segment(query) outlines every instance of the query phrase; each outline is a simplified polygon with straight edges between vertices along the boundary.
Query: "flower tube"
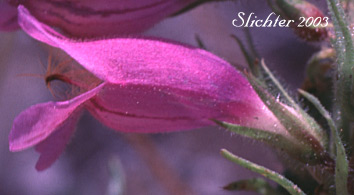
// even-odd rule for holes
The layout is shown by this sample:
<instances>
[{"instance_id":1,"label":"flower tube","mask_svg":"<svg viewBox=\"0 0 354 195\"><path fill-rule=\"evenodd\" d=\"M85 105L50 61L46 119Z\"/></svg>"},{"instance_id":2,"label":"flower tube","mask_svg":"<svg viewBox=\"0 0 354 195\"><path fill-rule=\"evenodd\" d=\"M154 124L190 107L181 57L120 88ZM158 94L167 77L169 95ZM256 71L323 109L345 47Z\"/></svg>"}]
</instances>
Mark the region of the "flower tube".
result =
<instances>
[{"instance_id":1,"label":"flower tube","mask_svg":"<svg viewBox=\"0 0 354 195\"><path fill-rule=\"evenodd\" d=\"M24 7L19 7L20 26L31 36L46 43L60 48L69 54L90 72L103 81L95 87L88 89L82 94L69 100L61 102L51 102L34 105L21 113L15 120L9 137L10 151L19 151L35 145L41 155L36 167L39 171L47 168L55 161L63 150L75 126L79 113L84 109L88 110L93 116L107 126L117 131L147 133L179 131L192 129L215 125L211 119L219 120L277 133L290 138L288 133L269 109L263 103L244 76L228 63L207 51L175 43L160 40L123 38L86 41L76 41L59 34L46 25L35 19Z\"/></svg>"}]
</instances>

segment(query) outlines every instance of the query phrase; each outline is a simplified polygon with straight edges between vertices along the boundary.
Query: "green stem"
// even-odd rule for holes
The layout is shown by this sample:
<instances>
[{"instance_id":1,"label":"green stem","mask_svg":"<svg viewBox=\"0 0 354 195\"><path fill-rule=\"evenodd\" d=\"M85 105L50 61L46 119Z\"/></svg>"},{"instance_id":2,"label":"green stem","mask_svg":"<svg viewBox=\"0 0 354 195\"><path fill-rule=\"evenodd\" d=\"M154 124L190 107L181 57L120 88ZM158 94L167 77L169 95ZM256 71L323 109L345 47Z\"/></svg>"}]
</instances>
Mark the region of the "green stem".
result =
<instances>
[{"instance_id":1,"label":"green stem","mask_svg":"<svg viewBox=\"0 0 354 195\"><path fill-rule=\"evenodd\" d=\"M334 24L336 36L334 43L336 50L338 60L337 75L338 80L335 84L335 101L336 99L335 112L336 118L338 118L337 125L338 129L341 129L345 138L347 138L346 142L348 142L350 131L349 127L353 117L353 107L351 103L352 97L352 91L353 81L352 77L353 73L354 57L354 49L353 42L343 8L338 0L327 0L330 12L332 15L332 19Z\"/></svg>"},{"instance_id":2,"label":"green stem","mask_svg":"<svg viewBox=\"0 0 354 195\"><path fill-rule=\"evenodd\" d=\"M334 148L336 159L335 179L336 187L337 194L344 195L348 194L347 184L348 176L348 163L346 154L345 149L338 132L335 124L327 110L323 107L318 99L312 95L303 90L299 89L299 93L302 95L312 103L327 121L329 125L333 139L333 144L332 148Z\"/></svg>"}]
</instances>

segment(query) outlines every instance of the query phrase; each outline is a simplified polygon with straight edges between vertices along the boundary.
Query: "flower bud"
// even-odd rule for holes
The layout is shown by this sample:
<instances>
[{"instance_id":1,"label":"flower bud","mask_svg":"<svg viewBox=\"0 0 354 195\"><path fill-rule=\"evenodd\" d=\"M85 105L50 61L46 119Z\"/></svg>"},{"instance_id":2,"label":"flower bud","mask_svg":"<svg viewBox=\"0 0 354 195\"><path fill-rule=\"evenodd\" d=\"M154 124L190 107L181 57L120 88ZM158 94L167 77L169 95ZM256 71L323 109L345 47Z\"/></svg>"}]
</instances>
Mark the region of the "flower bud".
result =
<instances>
[{"instance_id":1,"label":"flower bud","mask_svg":"<svg viewBox=\"0 0 354 195\"><path fill-rule=\"evenodd\" d=\"M276 0L275 6L272 5L272 8L276 10L284 19L291 20L295 21L290 25L294 30L297 35L301 38L307 41L321 41L328 37L327 32L326 27L327 27L329 18L324 16L324 14L314 5L305 1L283 0Z\"/></svg>"},{"instance_id":2,"label":"flower bud","mask_svg":"<svg viewBox=\"0 0 354 195\"><path fill-rule=\"evenodd\" d=\"M331 48L324 48L319 52L313 55L309 61L307 65L306 72L306 77L302 87L304 90L310 92L318 97L327 99L327 102L332 97L331 93L332 83L332 77L330 73L332 67L334 63L335 51Z\"/></svg>"}]
</instances>

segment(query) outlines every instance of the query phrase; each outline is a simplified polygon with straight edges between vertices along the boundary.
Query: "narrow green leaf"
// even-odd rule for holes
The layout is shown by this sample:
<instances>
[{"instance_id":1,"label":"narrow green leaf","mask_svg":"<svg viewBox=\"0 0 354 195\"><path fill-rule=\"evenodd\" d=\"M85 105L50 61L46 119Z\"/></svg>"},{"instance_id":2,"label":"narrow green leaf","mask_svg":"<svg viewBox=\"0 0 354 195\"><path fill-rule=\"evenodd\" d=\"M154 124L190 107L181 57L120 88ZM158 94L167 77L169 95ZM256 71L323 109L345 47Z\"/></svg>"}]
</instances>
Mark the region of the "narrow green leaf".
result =
<instances>
[{"instance_id":1,"label":"narrow green leaf","mask_svg":"<svg viewBox=\"0 0 354 195\"><path fill-rule=\"evenodd\" d=\"M334 135L334 132L338 130L337 129L334 122L331 117L328 111L324 108L320 102L316 97L301 89L298 89L298 92L314 105L315 107L320 113L327 121L329 125L331 132L332 135ZM335 148L335 143L331 143L334 144L334 145L330 146L334 149Z\"/></svg>"},{"instance_id":2,"label":"narrow green leaf","mask_svg":"<svg viewBox=\"0 0 354 195\"><path fill-rule=\"evenodd\" d=\"M327 121L329 125L333 139L333 146L331 146L335 149L336 153L336 160L335 179L337 194L346 195L348 192L347 188L348 170L348 162L344 146L342 143L340 136L338 132L335 124L327 110L323 107L318 99L314 96L300 89L299 88L299 93L302 95L312 103L318 110L321 114Z\"/></svg>"},{"instance_id":3,"label":"narrow green leaf","mask_svg":"<svg viewBox=\"0 0 354 195\"><path fill-rule=\"evenodd\" d=\"M249 28L243 28L245 35L246 40L248 44L249 49L250 47L250 52L254 58L260 59L260 55L258 53L255 48L255 44L254 43L253 38L249 30Z\"/></svg>"},{"instance_id":4,"label":"narrow green leaf","mask_svg":"<svg viewBox=\"0 0 354 195\"><path fill-rule=\"evenodd\" d=\"M259 66L255 64L255 59L253 55L248 51L240 39L235 35L231 35L231 36L238 44L244 56L251 71L253 75L255 75L258 79L261 76L259 68Z\"/></svg>"},{"instance_id":5,"label":"narrow green leaf","mask_svg":"<svg viewBox=\"0 0 354 195\"><path fill-rule=\"evenodd\" d=\"M294 183L278 173L268 169L262 166L258 165L240 157L234 155L225 149L221 149L221 154L227 159L235 163L252 171L260 174L269 179L273 180L287 190L290 194L295 195L305 195L305 193L296 185Z\"/></svg>"},{"instance_id":6,"label":"narrow green leaf","mask_svg":"<svg viewBox=\"0 0 354 195\"><path fill-rule=\"evenodd\" d=\"M266 131L259 129L247 127L240 126L238 125L220 121L214 120L213 121L215 122L222 127L223 127L239 135L247 137L256 140L261 141L281 151L285 152L289 155L295 158L297 158L302 155L300 154L308 153L307 148L307 147L302 144L298 142L294 142L294 140L290 140L290 139L285 137L281 134L274 132Z\"/></svg>"},{"instance_id":7,"label":"narrow green leaf","mask_svg":"<svg viewBox=\"0 0 354 195\"><path fill-rule=\"evenodd\" d=\"M233 182L223 187L225 190L234 191L253 191L258 193L262 195L280 195L267 181L261 178L254 178L250 179Z\"/></svg>"}]
</instances>

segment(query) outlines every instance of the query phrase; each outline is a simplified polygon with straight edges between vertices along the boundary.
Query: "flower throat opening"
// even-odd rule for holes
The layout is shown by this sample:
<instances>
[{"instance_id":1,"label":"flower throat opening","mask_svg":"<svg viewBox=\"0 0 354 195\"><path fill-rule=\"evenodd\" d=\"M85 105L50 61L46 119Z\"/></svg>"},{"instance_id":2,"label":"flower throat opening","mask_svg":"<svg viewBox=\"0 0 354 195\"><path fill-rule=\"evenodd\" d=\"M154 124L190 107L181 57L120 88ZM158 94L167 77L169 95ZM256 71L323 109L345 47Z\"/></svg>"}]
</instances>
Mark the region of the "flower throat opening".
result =
<instances>
[{"instance_id":1,"label":"flower throat opening","mask_svg":"<svg viewBox=\"0 0 354 195\"><path fill-rule=\"evenodd\" d=\"M51 52L48 57L46 74L45 72L44 76L45 84L52 94L52 95L60 100L65 100L70 99L74 97L90 90L98 86L102 81L96 77L67 55L62 53L56 53L54 57Z\"/></svg>"}]
</instances>

